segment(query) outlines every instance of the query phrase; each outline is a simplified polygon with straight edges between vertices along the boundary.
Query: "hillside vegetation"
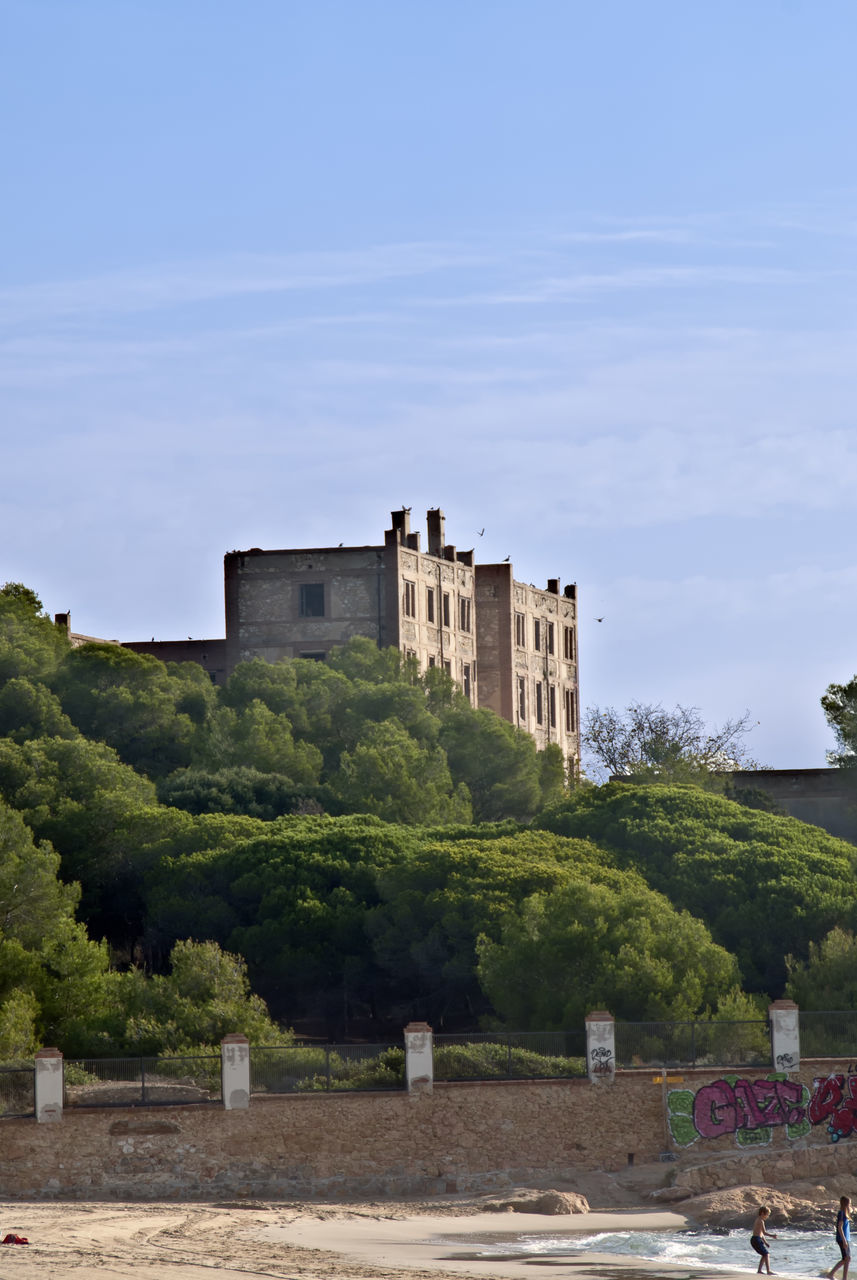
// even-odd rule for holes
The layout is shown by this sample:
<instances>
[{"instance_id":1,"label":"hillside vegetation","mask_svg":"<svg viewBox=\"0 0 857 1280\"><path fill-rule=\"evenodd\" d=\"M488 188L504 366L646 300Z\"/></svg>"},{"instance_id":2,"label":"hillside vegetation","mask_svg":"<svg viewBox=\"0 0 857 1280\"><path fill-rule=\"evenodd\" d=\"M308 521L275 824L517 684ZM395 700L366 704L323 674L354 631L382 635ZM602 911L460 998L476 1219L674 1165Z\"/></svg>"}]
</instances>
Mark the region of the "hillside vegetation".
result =
<instances>
[{"instance_id":1,"label":"hillside vegetation","mask_svg":"<svg viewBox=\"0 0 857 1280\"><path fill-rule=\"evenodd\" d=\"M531 739L488 711L473 709L440 670L421 675L397 653L357 639L328 661L245 662L220 689L195 664L167 665L109 644L71 649L26 587L0 589L0 1061L26 1057L40 1043L56 1044L68 1054L177 1052L215 1043L228 1031L245 1031L256 1043L285 1043L292 1025L310 1018L329 1035L384 1033L415 1017L443 1025L558 1029L579 1025L588 1008L605 1007L627 1019L751 1016L785 988L789 971L811 993L817 968L849 946L857 921L856 848L799 822L750 809L696 786L611 784L565 791L559 749L537 752Z\"/></svg>"}]
</instances>

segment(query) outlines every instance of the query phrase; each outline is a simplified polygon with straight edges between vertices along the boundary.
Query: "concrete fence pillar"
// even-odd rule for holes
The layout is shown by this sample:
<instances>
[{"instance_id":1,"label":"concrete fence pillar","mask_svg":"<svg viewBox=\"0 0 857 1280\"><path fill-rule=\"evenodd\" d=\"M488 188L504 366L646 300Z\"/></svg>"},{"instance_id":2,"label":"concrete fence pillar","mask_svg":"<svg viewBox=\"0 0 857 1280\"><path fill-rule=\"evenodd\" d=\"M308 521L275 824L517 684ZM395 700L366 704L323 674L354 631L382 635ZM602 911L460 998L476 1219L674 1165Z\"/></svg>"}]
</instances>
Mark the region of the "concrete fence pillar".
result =
<instances>
[{"instance_id":1,"label":"concrete fence pillar","mask_svg":"<svg viewBox=\"0 0 857 1280\"><path fill-rule=\"evenodd\" d=\"M222 1100L225 1109L245 1109L249 1107L250 1093L250 1063L249 1042L246 1036L239 1034L227 1034L221 1042L221 1066Z\"/></svg>"},{"instance_id":2,"label":"concrete fence pillar","mask_svg":"<svg viewBox=\"0 0 857 1280\"><path fill-rule=\"evenodd\" d=\"M61 1121L63 1112L63 1055L57 1048L47 1047L37 1051L35 1055L34 1099L36 1120L40 1123Z\"/></svg>"},{"instance_id":3,"label":"concrete fence pillar","mask_svg":"<svg viewBox=\"0 0 857 1280\"><path fill-rule=\"evenodd\" d=\"M615 1074L615 1020L608 1011L592 1011L585 1017L586 1033L588 1074L591 1081L613 1081Z\"/></svg>"},{"instance_id":4,"label":"concrete fence pillar","mask_svg":"<svg viewBox=\"0 0 857 1280\"><path fill-rule=\"evenodd\" d=\"M409 1093L420 1092L431 1092L433 1087L433 1037L432 1028L426 1022L411 1022L404 1030L407 1088Z\"/></svg>"},{"instance_id":5,"label":"concrete fence pillar","mask_svg":"<svg viewBox=\"0 0 857 1280\"><path fill-rule=\"evenodd\" d=\"M789 999L780 999L773 1002L768 1009L771 1031L772 1066L775 1071L782 1072L798 1071L800 1064L799 1006Z\"/></svg>"}]
</instances>

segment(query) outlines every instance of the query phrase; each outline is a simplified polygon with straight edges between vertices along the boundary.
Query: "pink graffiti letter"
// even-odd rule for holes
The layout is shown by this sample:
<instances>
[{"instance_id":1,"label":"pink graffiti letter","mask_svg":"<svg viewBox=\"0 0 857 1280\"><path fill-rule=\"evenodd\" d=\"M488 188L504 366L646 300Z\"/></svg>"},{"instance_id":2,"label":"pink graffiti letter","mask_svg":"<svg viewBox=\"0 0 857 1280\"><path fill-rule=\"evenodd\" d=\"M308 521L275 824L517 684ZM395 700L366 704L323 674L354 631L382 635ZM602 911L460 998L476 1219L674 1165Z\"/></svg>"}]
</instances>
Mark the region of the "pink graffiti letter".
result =
<instances>
[{"instance_id":1,"label":"pink graffiti letter","mask_svg":"<svg viewBox=\"0 0 857 1280\"><path fill-rule=\"evenodd\" d=\"M733 1089L724 1079L702 1087L695 1094L693 1110L693 1121L698 1133L703 1137L714 1138L736 1131L739 1126L739 1116Z\"/></svg>"}]
</instances>

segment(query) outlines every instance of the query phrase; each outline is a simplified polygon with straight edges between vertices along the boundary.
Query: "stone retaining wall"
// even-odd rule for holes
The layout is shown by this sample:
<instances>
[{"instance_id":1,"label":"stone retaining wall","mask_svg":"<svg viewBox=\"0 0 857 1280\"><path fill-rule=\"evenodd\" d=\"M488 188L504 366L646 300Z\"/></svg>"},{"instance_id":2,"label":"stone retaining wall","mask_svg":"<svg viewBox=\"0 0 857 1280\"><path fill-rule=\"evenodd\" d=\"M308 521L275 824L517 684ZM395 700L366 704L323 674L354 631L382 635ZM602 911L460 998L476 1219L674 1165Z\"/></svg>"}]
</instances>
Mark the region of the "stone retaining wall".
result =
<instances>
[{"instance_id":1,"label":"stone retaining wall","mask_svg":"<svg viewBox=\"0 0 857 1280\"><path fill-rule=\"evenodd\" d=\"M648 1076L624 1078L620 1086L580 1080L435 1085L434 1092L254 1097L248 1110L231 1112L212 1106L69 1110L59 1124L38 1124L32 1120L0 1121L0 1196L15 1198L40 1197L142 1199L178 1198L415 1195L498 1188L519 1183L573 1179L575 1168L626 1168L630 1156L638 1163L657 1158L665 1146L661 1093Z\"/></svg>"},{"instance_id":2,"label":"stone retaining wall","mask_svg":"<svg viewBox=\"0 0 857 1280\"><path fill-rule=\"evenodd\" d=\"M613 1082L580 1080L436 1084L433 1092L295 1095L252 1098L249 1109L228 1111L217 1105L68 1109L58 1123L38 1124L32 1119L0 1120L0 1198L133 1199L417 1195L501 1189L510 1185L573 1184L576 1170L617 1171L667 1156L663 1177L692 1192L751 1182L778 1184L857 1168L857 1136L834 1144L824 1124L808 1127L795 1139L783 1123L760 1135L764 1145L741 1150L736 1133L677 1144L669 1129L669 1095L674 1088L695 1093L702 1086L734 1079L737 1073L695 1071L663 1080L654 1071L618 1072ZM794 1079L812 1088L812 1079L843 1068L841 1063L808 1063ZM745 1080L765 1080L767 1072L743 1072Z\"/></svg>"}]
</instances>

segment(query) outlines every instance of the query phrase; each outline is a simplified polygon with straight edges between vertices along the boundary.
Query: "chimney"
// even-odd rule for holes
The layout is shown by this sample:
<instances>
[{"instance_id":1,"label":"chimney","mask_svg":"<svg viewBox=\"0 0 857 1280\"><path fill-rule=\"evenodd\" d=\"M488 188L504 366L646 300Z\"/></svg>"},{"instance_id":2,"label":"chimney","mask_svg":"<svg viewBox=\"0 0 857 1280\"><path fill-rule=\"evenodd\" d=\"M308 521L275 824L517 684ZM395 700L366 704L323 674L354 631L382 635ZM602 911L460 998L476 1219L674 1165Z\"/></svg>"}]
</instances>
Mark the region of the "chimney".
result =
<instances>
[{"instance_id":1,"label":"chimney","mask_svg":"<svg viewBox=\"0 0 857 1280\"><path fill-rule=\"evenodd\" d=\"M559 579L557 578L547 580L547 592L555 595L559 595Z\"/></svg>"},{"instance_id":2,"label":"chimney","mask_svg":"<svg viewBox=\"0 0 857 1280\"><path fill-rule=\"evenodd\" d=\"M395 541L402 543L406 543L410 530L410 513L408 509L403 508L400 510L391 512L392 528L393 532L397 535Z\"/></svg>"},{"instance_id":3,"label":"chimney","mask_svg":"<svg viewBox=\"0 0 857 1280\"><path fill-rule=\"evenodd\" d=\"M445 538L445 521L444 512L439 508L427 510L428 550L428 554L443 559Z\"/></svg>"}]
</instances>

